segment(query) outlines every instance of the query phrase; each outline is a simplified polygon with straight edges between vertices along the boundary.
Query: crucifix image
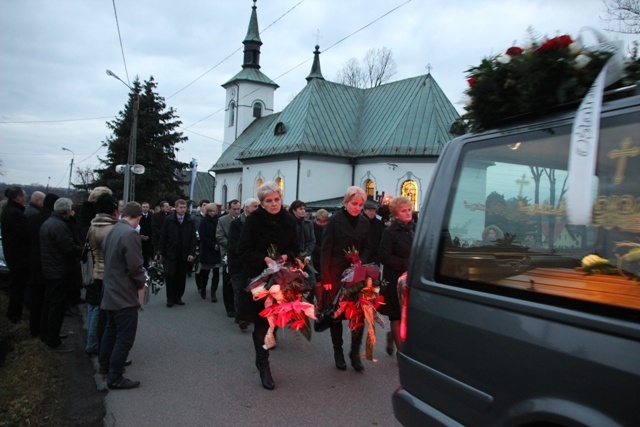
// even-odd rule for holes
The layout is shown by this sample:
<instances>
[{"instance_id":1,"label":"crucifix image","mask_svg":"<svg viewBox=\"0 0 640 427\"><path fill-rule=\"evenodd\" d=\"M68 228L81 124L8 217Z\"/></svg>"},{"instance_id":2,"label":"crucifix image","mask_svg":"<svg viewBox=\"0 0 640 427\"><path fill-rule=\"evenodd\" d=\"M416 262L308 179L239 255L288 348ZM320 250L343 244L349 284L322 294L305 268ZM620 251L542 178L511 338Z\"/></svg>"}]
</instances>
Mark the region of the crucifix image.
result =
<instances>
[{"instance_id":1,"label":"crucifix image","mask_svg":"<svg viewBox=\"0 0 640 427\"><path fill-rule=\"evenodd\" d=\"M616 173L615 173L613 182L619 185L624 181L624 177L625 171L629 157L634 157L640 155L640 147L636 146L631 148L632 143L633 143L631 138L627 137L623 141L620 149L616 149L612 150L608 153L608 158L613 159L617 159Z\"/></svg>"},{"instance_id":2,"label":"crucifix image","mask_svg":"<svg viewBox=\"0 0 640 427\"><path fill-rule=\"evenodd\" d=\"M521 179L516 180L515 183L520 186L518 197L522 197L523 190L524 186L525 186L529 185L529 181L526 179L526 175L524 174L523 174Z\"/></svg>"}]
</instances>

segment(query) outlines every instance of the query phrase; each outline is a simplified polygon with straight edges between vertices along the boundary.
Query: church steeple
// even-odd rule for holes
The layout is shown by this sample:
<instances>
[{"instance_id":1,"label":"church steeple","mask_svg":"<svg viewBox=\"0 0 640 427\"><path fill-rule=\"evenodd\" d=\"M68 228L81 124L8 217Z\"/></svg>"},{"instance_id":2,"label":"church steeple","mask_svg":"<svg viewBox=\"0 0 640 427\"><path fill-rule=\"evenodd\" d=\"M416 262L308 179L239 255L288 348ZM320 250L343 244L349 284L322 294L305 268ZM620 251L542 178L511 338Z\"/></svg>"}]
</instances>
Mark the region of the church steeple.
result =
<instances>
[{"instance_id":1,"label":"church steeple","mask_svg":"<svg viewBox=\"0 0 640 427\"><path fill-rule=\"evenodd\" d=\"M320 62L319 57L320 53L319 49L319 45L316 45L315 47L313 64L309 75L306 77L307 83L314 79L325 80L321 72Z\"/></svg>"},{"instance_id":2,"label":"church steeple","mask_svg":"<svg viewBox=\"0 0 640 427\"><path fill-rule=\"evenodd\" d=\"M248 68L260 69L259 59L260 61L260 47L262 44L259 33L257 14L256 0L253 0L254 4L252 7L252 11L248 29L245 39L243 42L244 46L244 62L242 66L243 69Z\"/></svg>"}]
</instances>

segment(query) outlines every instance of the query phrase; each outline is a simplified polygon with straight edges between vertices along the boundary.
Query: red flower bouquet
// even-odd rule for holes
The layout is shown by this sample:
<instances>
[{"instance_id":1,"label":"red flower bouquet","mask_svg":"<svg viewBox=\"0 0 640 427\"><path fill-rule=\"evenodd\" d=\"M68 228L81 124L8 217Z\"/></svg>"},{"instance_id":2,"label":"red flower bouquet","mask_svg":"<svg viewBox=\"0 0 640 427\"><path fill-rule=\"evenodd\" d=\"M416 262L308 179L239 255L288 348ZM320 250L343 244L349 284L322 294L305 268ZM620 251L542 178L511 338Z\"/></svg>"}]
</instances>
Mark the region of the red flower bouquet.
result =
<instances>
[{"instance_id":1,"label":"red flower bouquet","mask_svg":"<svg viewBox=\"0 0 640 427\"><path fill-rule=\"evenodd\" d=\"M303 301L303 294L309 291L308 276L303 270L305 265L296 258L292 264L281 258L277 261L273 261L263 273L252 280L248 288L256 301L264 299L265 309L258 314L268 319L269 327L263 346L266 350L275 346L274 327L289 328L300 332L307 340L311 339L310 319L315 319L314 313L315 309L313 305Z\"/></svg>"},{"instance_id":2,"label":"red flower bouquet","mask_svg":"<svg viewBox=\"0 0 640 427\"><path fill-rule=\"evenodd\" d=\"M335 313L336 318L343 314L348 321L350 331L366 325L366 356L367 360L373 360L373 348L376 342L375 329L375 322L384 327L384 322L377 310L381 304L384 304L384 297L379 295L380 289L380 269L372 264L362 264L358 252L354 249L350 249L345 256L352 263L344 272L341 279L344 284L339 298L338 307Z\"/></svg>"}]
</instances>

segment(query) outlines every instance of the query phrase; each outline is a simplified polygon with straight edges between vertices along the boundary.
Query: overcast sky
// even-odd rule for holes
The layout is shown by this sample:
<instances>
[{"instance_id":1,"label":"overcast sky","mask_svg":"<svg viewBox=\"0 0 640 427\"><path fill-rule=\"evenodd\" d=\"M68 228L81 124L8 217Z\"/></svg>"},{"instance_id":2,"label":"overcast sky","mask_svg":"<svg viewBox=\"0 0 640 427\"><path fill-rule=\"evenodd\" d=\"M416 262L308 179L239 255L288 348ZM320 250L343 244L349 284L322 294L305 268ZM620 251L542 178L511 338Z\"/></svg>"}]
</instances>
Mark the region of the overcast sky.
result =
<instances>
[{"instance_id":1,"label":"overcast sky","mask_svg":"<svg viewBox=\"0 0 640 427\"><path fill-rule=\"evenodd\" d=\"M114 118L127 102L128 88L104 72L108 68L125 81L153 76L158 84L157 92L176 112L183 124L181 131L190 139L179 146L178 160L187 162L196 157L199 171L207 171L223 151L224 90L220 85L241 70L243 45L253 0L115 0L126 68L123 59L112 0L0 0L0 159L2 163L0 181L25 185L35 183L66 188L72 152L76 167L99 167L97 156L105 157L107 150L100 145L110 133L104 123ZM465 71L487 57L526 40L529 25L539 34L577 36L581 27L588 26L603 30L607 27L602 0L258 0L257 9L262 42L261 70L281 87L275 93L275 109L280 112L306 84L316 43L320 43L322 72L326 80L333 80L349 58L362 58L370 48L391 48L398 68L392 81L428 73L426 67L461 114L461 99L466 86ZM635 39L607 32L610 38Z\"/></svg>"}]
</instances>

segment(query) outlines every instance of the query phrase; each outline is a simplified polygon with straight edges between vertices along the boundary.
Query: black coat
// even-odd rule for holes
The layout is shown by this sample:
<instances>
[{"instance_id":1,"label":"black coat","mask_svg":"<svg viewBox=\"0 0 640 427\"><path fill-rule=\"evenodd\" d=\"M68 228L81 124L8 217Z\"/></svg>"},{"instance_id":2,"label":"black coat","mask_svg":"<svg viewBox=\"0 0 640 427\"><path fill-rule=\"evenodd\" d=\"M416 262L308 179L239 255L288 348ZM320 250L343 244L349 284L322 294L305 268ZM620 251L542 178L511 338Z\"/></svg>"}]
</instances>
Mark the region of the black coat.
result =
<instances>
[{"instance_id":1,"label":"black coat","mask_svg":"<svg viewBox=\"0 0 640 427\"><path fill-rule=\"evenodd\" d=\"M244 213L230 223L228 239L227 258L228 271L230 275L243 272L243 261L238 251L239 241L242 229L247 216Z\"/></svg>"},{"instance_id":2,"label":"black coat","mask_svg":"<svg viewBox=\"0 0 640 427\"><path fill-rule=\"evenodd\" d=\"M289 260L301 253L298 244L296 223L292 215L283 209L276 215L272 215L260 206L257 210L247 217L242 230L238 247L238 252L242 258L245 272L250 279L260 274L267 266L263 259L268 255L269 248L273 245L280 255L286 254Z\"/></svg>"},{"instance_id":3,"label":"black coat","mask_svg":"<svg viewBox=\"0 0 640 427\"><path fill-rule=\"evenodd\" d=\"M52 212L51 210L44 208L41 211L27 218L27 227L29 235L30 253L30 276L33 283L41 284L44 283L45 279L42 269L40 237L39 233L42 225L50 216Z\"/></svg>"},{"instance_id":4,"label":"black coat","mask_svg":"<svg viewBox=\"0 0 640 427\"><path fill-rule=\"evenodd\" d=\"M397 291L397 281L402 274L407 271L413 238L414 223L404 224L396 221L383 231L379 249L380 261L383 266L383 279L388 283L383 293L385 300L385 304L382 308L382 313L389 316L391 320L400 320L400 309Z\"/></svg>"},{"instance_id":5,"label":"black coat","mask_svg":"<svg viewBox=\"0 0 640 427\"><path fill-rule=\"evenodd\" d=\"M61 214L54 212L42 225L40 229L41 260L44 275L46 279L65 279L72 281L82 250L82 246L78 244L72 231L73 224ZM69 283L70 289L75 285Z\"/></svg>"},{"instance_id":6,"label":"black coat","mask_svg":"<svg viewBox=\"0 0 640 427\"><path fill-rule=\"evenodd\" d=\"M152 222L152 244L155 252L156 250L157 252L164 221L169 214L162 211L160 211L153 214L151 222Z\"/></svg>"},{"instance_id":7,"label":"black coat","mask_svg":"<svg viewBox=\"0 0 640 427\"><path fill-rule=\"evenodd\" d=\"M178 221L175 212L165 219L162 226L159 243L159 251L164 261L163 263L165 274L170 274L175 273L177 262L187 262L188 255L195 257L197 244L195 222L187 212L181 225Z\"/></svg>"},{"instance_id":8,"label":"black coat","mask_svg":"<svg viewBox=\"0 0 640 427\"><path fill-rule=\"evenodd\" d=\"M201 218L198 231L200 240L200 250L199 255L201 264L212 265L220 264L221 258L219 247L215 237L218 220L218 216L211 217L207 216Z\"/></svg>"},{"instance_id":9,"label":"black coat","mask_svg":"<svg viewBox=\"0 0 640 427\"><path fill-rule=\"evenodd\" d=\"M25 207L13 201L9 200L6 206L2 211L1 220L2 243L4 251L5 260L9 269L12 270L27 269L29 266L29 242L27 226L27 218L25 215Z\"/></svg>"},{"instance_id":10,"label":"black coat","mask_svg":"<svg viewBox=\"0 0 640 427\"><path fill-rule=\"evenodd\" d=\"M277 215L271 215L261 206L247 217L241 228L241 232L237 250L243 262L245 277L250 280L263 272L267 267L264 258L269 256L268 251L272 245L276 248L277 253L281 255L286 254L290 260L299 254L300 250L298 245L297 230L295 220L292 215L282 208ZM242 291L240 301L240 308L237 315L239 319L249 321L261 321L258 314L264 307L264 300L253 301L249 292Z\"/></svg>"},{"instance_id":11,"label":"black coat","mask_svg":"<svg viewBox=\"0 0 640 427\"><path fill-rule=\"evenodd\" d=\"M138 225L140 226L139 233L142 236L147 236L150 238L147 240L142 240L142 249L143 253L146 257L150 257L153 255L152 234L152 223L153 213L148 211L146 218L143 214Z\"/></svg>"},{"instance_id":12,"label":"black coat","mask_svg":"<svg viewBox=\"0 0 640 427\"><path fill-rule=\"evenodd\" d=\"M375 217L373 219L369 219L370 229L370 236L369 234L371 251L367 262L372 263L379 264L380 260L378 250L381 240L382 235L385 228L383 221Z\"/></svg>"},{"instance_id":13,"label":"black coat","mask_svg":"<svg viewBox=\"0 0 640 427\"><path fill-rule=\"evenodd\" d=\"M367 262L370 251L369 240L369 222L367 218L362 215L358 215L355 228L349 221L346 210L344 208L330 217L322 236L321 259L321 272L322 276L321 280L323 284L332 284L331 299L334 298L340 287L340 282L341 276L345 269L350 266L350 262L345 258L345 252L350 249L354 249L359 251L360 258L363 264Z\"/></svg>"}]
</instances>

